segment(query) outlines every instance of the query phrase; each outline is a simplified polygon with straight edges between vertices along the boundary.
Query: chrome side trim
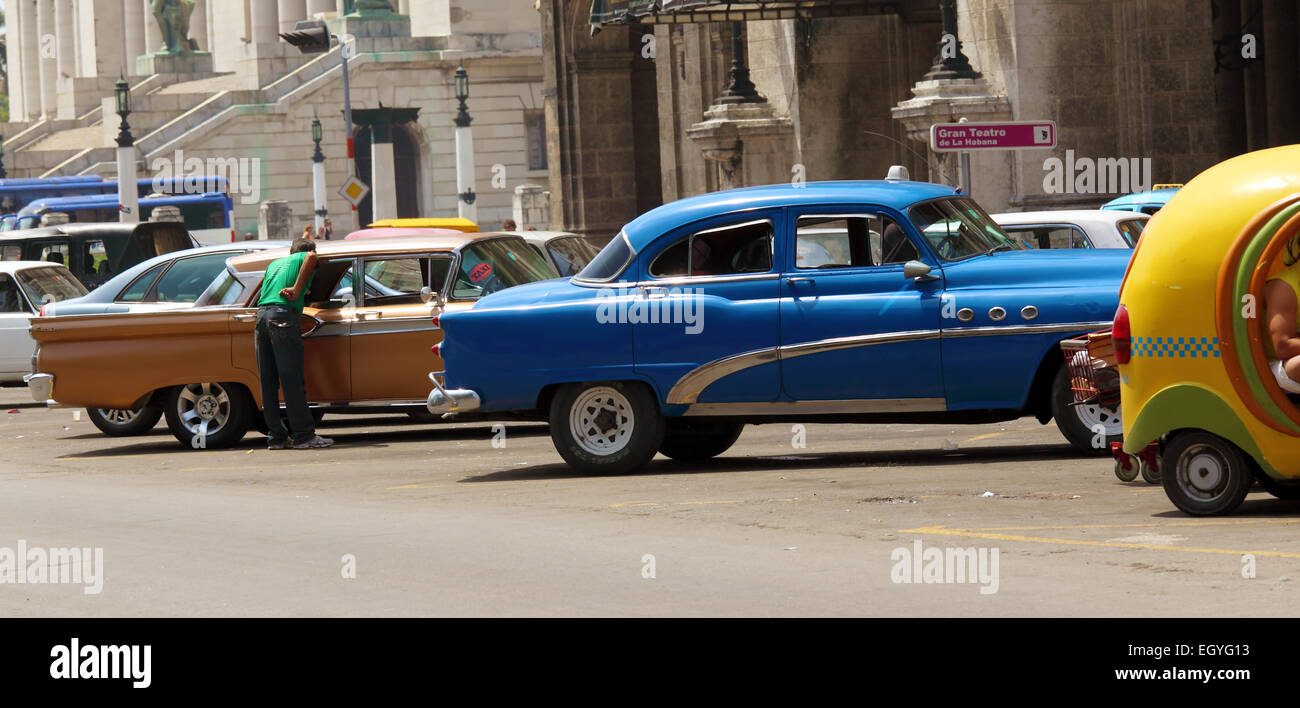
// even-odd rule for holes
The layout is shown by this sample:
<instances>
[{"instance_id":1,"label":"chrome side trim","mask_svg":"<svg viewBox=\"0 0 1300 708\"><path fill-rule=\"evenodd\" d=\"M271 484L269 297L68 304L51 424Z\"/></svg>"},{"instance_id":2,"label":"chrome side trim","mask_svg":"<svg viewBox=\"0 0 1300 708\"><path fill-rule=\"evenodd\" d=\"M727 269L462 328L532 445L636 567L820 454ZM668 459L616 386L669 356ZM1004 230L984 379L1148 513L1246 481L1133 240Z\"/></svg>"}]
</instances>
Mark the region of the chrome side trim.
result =
<instances>
[{"instance_id":1,"label":"chrome side trim","mask_svg":"<svg viewBox=\"0 0 1300 708\"><path fill-rule=\"evenodd\" d=\"M721 378L745 369L778 360L780 356L780 347L772 347L742 353L715 360L699 366L680 378L670 391L665 402L670 405L685 404L694 404L704 389Z\"/></svg>"},{"instance_id":2,"label":"chrome side trim","mask_svg":"<svg viewBox=\"0 0 1300 708\"><path fill-rule=\"evenodd\" d=\"M688 416L743 416L788 415L849 414L922 412L942 412L947 410L945 398L905 398L901 399L862 399L782 402L718 403L695 404L690 406L683 415Z\"/></svg>"},{"instance_id":3,"label":"chrome side trim","mask_svg":"<svg viewBox=\"0 0 1300 708\"><path fill-rule=\"evenodd\" d=\"M940 330L918 330L913 331L869 334L836 338L750 351L709 362L689 372L674 385L666 399L667 404L694 404L704 389L721 378L745 369L773 361L793 358L830 351L902 342L940 339Z\"/></svg>"},{"instance_id":4,"label":"chrome side trim","mask_svg":"<svg viewBox=\"0 0 1300 708\"><path fill-rule=\"evenodd\" d=\"M651 287L665 287L699 285L752 281L777 280L782 276L778 273L759 273L755 274L746 274L711 276L676 276L636 282L633 286L638 288Z\"/></svg>"},{"instance_id":5,"label":"chrome side trim","mask_svg":"<svg viewBox=\"0 0 1300 708\"><path fill-rule=\"evenodd\" d=\"M954 338L985 336L1000 336L1024 334L1060 333L1076 331L1106 329L1112 326L1112 321L1100 321L1098 322L1081 322L1056 324L988 326L947 329L942 330L942 339Z\"/></svg>"},{"instance_id":6,"label":"chrome side trim","mask_svg":"<svg viewBox=\"0 0 1300 708\"><path fill-rule=\"evenodd\" d=\"M940 339L940 330L916 330L912 331L881 333L834 338L779 347L780 359L787 359L830 351L892 343Z\"/></svg>"}]
</instances>

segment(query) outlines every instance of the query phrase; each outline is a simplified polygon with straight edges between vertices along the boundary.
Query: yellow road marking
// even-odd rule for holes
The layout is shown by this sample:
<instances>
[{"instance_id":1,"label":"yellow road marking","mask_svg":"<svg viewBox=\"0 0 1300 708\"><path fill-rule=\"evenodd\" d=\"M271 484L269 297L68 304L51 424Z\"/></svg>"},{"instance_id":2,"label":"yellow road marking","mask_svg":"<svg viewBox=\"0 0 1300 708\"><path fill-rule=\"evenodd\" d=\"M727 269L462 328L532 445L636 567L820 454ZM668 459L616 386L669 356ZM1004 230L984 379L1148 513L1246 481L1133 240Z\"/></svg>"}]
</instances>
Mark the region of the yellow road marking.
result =
<instances>
[{"instance_id":1,"label":"yellow road marking","mask_svg":"<svg viewBox=\"0 0 1300 708\"><path fill-rule=\"evenodd\" d=\"M440 484L422 483L414 483L412 484L400 485L396 486L386 487L385 490L421 489L441 486Z\"/></svg>"},{"instance_id":2,"label":"yellow road marking","mask_svg":"<svg viewBox=\"0 0 1300 708\"><path fill-rule=\"evenodd\" d=\"M641 501L626 501L609 504L608 508L647 507L670 505L684 506L689 505L718 505L741 504L755 502L759 503L768 502L797 502L800 498L776 498L774 499L752 500L697 500L661 503Z\"/></svg>"},{"instance_id":3,"label":"yellow road marking","mask_svg":"<svg viewBox=\"0 0 1300 708\"><path fill-rule=\"evenodd\" d=\"M745 500L717 500L715 501L691 501L677 502L676 505L701 505L724 504L734 504L745 503Z\"/></svg>"},{"instance_id":4,"label":"yellow road marking","mask_svg":"<svg viewBox=\"0 0 1300 708\"><path fill-rule=\"evenodd\" d=\"M1216 548L1188 547L1113 541L1098 541L1036 537L1016 534L993 533L996 529L979 530L951 529L941 526L931 526L911 529L904 529L897 532L967 537L994 540L1067 545L1121 548L1143 550L1160 550L1242 556L1248 554L1271 557L1300 558L1300 553L1275 551L1220 549ZM1078 526L1074 527L1026 527L1027 529L1106 528L1124 528L1162 526L1167 524L1147 524ZM1188 523L1175 523L1167 525L1192 525ZM1293 520L1276 520L1292 524ZM1270 520L1258 520L1264 524Z\"/></svg>"},{"instance_id":5,"label":"yellow road marking","mask_svg":"<svg viewBox=\"0 0 1300 708\"><path fill-rule=\"evenodd\" d=\"M340 464L335 462L287 463L279 461L258 465L245 464L241 465L217 466L207 466L183 468L178 472L217 471L229 470L250 471L258 471L264 468L268 464L274 464L277 469L296 467L306 467L337 466Z\"/></svg>"}]
</instances>

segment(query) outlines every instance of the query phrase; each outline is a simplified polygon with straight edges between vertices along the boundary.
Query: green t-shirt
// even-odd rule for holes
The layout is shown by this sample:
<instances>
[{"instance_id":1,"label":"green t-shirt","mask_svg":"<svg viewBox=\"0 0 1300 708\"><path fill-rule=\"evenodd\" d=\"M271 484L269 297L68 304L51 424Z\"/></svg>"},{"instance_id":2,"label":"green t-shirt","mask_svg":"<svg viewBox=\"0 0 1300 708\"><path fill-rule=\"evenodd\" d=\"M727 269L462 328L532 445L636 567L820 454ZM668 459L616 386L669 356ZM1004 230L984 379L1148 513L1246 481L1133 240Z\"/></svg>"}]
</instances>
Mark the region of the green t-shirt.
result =
<instances>
[{"instance_id":1,"label":"green t-shirt","mask_svg":"<svg viewBox=\"0 0 1300 708\"><path fill-rule=\"evenodd\" d=\"M308 279L306 284L295 301L288 301L279 294L280 290L293 287L297 280L303 262L308 252L302 251L271 262L266 268L258 305L284 305L301 314L313 274Z\"/></svg>"}]
</instances>

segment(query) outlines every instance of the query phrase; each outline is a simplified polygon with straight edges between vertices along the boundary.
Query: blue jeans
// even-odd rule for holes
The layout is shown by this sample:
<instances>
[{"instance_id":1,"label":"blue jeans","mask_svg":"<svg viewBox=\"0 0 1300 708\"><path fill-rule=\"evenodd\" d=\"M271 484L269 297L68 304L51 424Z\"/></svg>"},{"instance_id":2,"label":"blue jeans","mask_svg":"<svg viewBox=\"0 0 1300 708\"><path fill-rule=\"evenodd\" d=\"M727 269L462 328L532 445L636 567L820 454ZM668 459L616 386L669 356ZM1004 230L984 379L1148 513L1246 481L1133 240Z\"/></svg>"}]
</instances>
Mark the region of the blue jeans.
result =
<instances>
[{"instance_id":1,"label":"blue jeans","mask_svg":"<svg viewBox=\"0 0 1300 708\"><path fill-rule=\"evenodd\" d=\"M264 415L268 430L268 443L279 443L291 438L294 443L307 442L315 437L315 425L307 401L305 389L303 347L298 314L288 307L276 305L261 306L258 311L255 332L255 347L260 379ZM288 417L288 430L286 430L278 405L280 388L282 390Z\"/></svg>"}]
</instances>

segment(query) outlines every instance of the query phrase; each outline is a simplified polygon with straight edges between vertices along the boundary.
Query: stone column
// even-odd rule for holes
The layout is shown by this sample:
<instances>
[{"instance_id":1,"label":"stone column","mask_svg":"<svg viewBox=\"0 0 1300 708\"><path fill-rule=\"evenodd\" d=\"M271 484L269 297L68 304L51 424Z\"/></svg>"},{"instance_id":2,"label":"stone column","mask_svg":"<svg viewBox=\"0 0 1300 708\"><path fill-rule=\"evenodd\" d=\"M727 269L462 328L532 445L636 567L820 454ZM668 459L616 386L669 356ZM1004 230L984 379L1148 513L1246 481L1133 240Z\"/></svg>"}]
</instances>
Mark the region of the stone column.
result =
<instances>
[{"instance_id":1,"label":"stone column","mask_svg":"<svg viewBox=\"0 0 1300 708\"><path fill-rule=\"evenodd\" d=\"M377 121L371 125L372 135L371 191L372 207L372 219L376 221L398 217L395 177L395 163L392 139L392 123L385 121Z\"/></svg>"},{"instance_id":2,"label":"stone column","mask_svg":"<svg viewBox=\"0 0 1300 708\"><path fill-rule=\"evenodd\" d=\"M124 38L126 55L124 61L128 75L137 75L136 62L137 57L146 53L145 46L145 16L142 5L136 0L123 0L123 10Z\"/></svg>"},{"instance_id":3,"label":"stone column","mask_svg":"<svg viewBox=\"0 0 1300 708\"><path fill-rule=\"evenodd\" d=\"M55 119L57 111L57 76L54 4L53 0L39 0L36 7L36 22L38 37L39 74L42 118Z\"/></svg>"},{"instance_id":4,"label":"stone column","mask_svg":"<svg viewBox=\"0 0 1300 708\"><path fill-rule=\"evenodd\" d=\"M307 18L306 0L278 0L278 8L279 32L286 32L292 30L297 21Z\"/></svg>"},{"instance_id":5,"label":"stone column","mask_svg":"<svg viewBox=\"0 0 1300 708\"><path fill-rule=\"evenodd\" d=\"M319 13L330 13L336 11L336 4L335 0L306 0L306 10L308 17L312 17Z\"/></svg>"},{"instance_id":6,"label":"stone column","mask_svg":"<svg viewBox=\"0 0 1300 708\"><path fill-rule=\"evenodd\" d=\"M55 0L55 4L56 62L57 73L60 80L73 78L76 74L76 65L77 51L75 35L75 24L73 0Z\"/></svg>"},{"instance_id":7,"label":"stone column","mask_svg":"<svg viewBox=\"0 0 1300 708\"><path fill-rule=\"evenodd\" d=\"M158 52L162 45L162 34L157 22L152 13L152 9L150 0L140 0L144 30L145 54L150 54Z\"/></svg>"},{"instance_id":8,"label":"stone column","mask_svg":"<svg viewBox=\"0 0 1300 708\"><path fill-rule=\"evenodd\" d=\"M6 43L9 74L7 80L10 97L10 107L12 119L16 121L24 121L28 120L30 102L26 79L31 72L25 56L27 52L27 45L31 44L31 29L23 24L24 8L31 2L20 2L18 7L11 6L8 16L8 39Z\"/></svg>"},{"instance_id":9,"label":"stone column","mask_svg":"<svg viewBox=\"0 0 1300 708\"><path fill-rule=\"evenodd\" d=\"M209 36L207 16L208 12L207 5L209 0L197 0L190 19L190 36L198 45L200 51L212 52L212 43Z\"/></svg>"},{"instance_id":10,"label":"stone column","mask_svg":"<svg viewBox=\"0 0 1300 708\"><path fill-rule=\"evenodd\" d=\"M277 3L273 0L263 0L252 4L252 35L253 43L258 45L265 44L273 44L279 41L278 34L279 30L278 9Z\"/></svg>"}]
</instances>

